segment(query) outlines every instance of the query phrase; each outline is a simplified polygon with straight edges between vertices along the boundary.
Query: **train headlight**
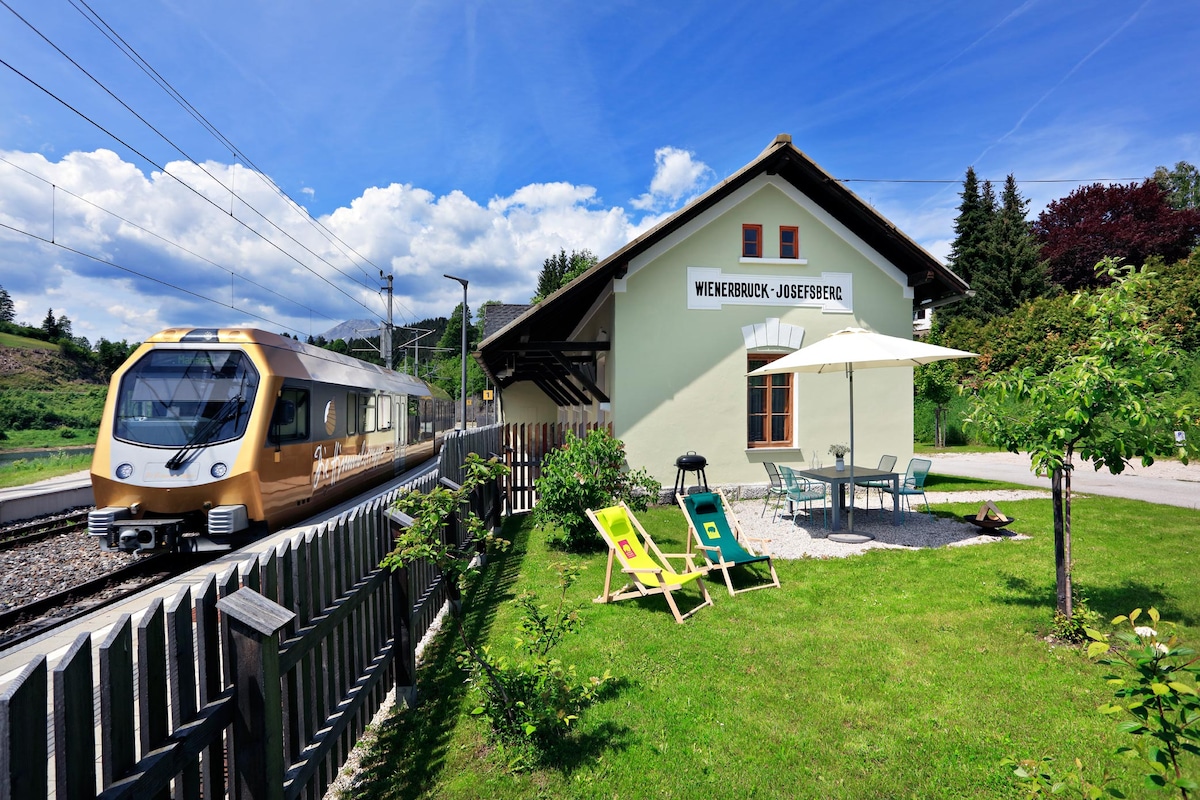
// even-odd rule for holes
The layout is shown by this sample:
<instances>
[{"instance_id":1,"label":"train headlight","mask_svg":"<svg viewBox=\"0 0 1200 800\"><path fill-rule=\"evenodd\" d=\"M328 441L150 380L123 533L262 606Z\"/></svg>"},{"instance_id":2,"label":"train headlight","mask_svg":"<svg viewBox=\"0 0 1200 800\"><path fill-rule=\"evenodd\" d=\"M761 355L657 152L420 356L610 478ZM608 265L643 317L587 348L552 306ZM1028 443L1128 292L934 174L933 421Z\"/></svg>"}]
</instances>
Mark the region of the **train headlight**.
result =
<instances>
[{"instance_id":1,"label":"train headlight","mask_svg":"<svg viewBox=\"0 0 1200 800\"><path fill-rule=\"evenodd\" d=\"M228 468L226 464L222 462L216 462L210 469L210 473L213 478L219 479L224 477L228 473Z\"/></svg>"},{"instance_id":2,"label":"train headlight","mask_svg":"<svg viewBox=\"0 0 1200 800\"><path fill-rule=\"evenodd\" d=\"M124 480L128 479L133 474L133 466L128 463L121 463L116 469L115 473L117 478Z\"/></svg>"}]
</instances>

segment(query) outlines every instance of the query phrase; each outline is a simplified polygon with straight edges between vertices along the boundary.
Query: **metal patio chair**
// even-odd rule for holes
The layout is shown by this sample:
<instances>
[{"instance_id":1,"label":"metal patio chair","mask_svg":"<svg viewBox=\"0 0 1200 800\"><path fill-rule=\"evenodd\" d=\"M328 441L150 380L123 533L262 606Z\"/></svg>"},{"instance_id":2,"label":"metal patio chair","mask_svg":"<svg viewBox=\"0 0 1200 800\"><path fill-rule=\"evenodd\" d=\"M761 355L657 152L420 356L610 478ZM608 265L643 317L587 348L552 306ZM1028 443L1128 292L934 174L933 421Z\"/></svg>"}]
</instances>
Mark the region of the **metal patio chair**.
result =
<instances>
[{"instance_id":1,"label":"metal patio chair","mask_svg":"<svg viewBox=\"0 0 1200 800\"><path fill-rule=\"evenodd\" d=\"M925 495L924 484L931 466L931 461L927 459L913 458L909 463L906 473L898 488L898 493L903 499L904 510L902 508L902 521L906 519L907 510L912 509L908 497L917 495L921 496L931 520L933 515ZM882 489L889 494L893 494L894 490L888 485Z\"/></svg>"},{"instance_id":2,"label":"metal patio chair","mask_svg":"<svg viewBox=\"0 0 1200 800\"><path fill-rule=\"evenodd\" d=\"M793 514L793 524L795 520L795 508L797 503L804 503L805 511L810 520L812 519L812 503L819 500L823 516L823 528L828 526L826 498L826 485L822 483L809 481L796 475L792 469L783 465L779 469L785 485L787 499L792 506Z\"/></svg>"},{"instance_id":3,"label":"metal patio chair","mask_svg":"<svg viewBox=\"0 0 1200 800\"><path fill-rule=\"evenodd\" d=\"M764 499L764 507L759 517L765 516L766 508L771 505L774 498L774 506L773 521L780 505L787 496L787 491L776 465L771 462L763 462L769 478L769 482Z\"/></svg>"},{"instance_id":4,"label":"metal patio chair","mask_svg":"<svg viewBox=\"0 0 1200 800\"><path fill-rule=\"evenodd\" d=\"M869 513L869 500L870 492L873 488L878 492L881 510L883 509L883 488L892 486L891 481L879 479L864 479L855 481L856 486L864 487L867 491L867 498L866 509ZM898 457L892 455L883 455L880 459L877 470L891 472L894 468Z\"/></svg>"}]
</instances>

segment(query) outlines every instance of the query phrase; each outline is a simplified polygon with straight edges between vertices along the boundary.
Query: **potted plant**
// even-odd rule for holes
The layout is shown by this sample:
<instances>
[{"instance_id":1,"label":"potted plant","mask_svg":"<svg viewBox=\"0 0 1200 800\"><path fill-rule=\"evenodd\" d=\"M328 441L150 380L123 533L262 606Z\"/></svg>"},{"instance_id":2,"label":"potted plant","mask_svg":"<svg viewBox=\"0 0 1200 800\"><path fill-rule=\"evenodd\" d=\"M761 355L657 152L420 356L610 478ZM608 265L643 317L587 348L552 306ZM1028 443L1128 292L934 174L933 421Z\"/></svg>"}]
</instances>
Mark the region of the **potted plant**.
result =
<instances>
[{"instance_id":1,"label":"potted plant","mask_svg":"<svg viewBox=\"0 0 1200 800\"><path fill-rule=\"evenodd\" d=\"M832 444L829 448L829 453L835 456L835 469L838 471L844 471L845 467L844 461L844 457L849 451L848 445L842 444Z\"/></svg>"}]
</instances>

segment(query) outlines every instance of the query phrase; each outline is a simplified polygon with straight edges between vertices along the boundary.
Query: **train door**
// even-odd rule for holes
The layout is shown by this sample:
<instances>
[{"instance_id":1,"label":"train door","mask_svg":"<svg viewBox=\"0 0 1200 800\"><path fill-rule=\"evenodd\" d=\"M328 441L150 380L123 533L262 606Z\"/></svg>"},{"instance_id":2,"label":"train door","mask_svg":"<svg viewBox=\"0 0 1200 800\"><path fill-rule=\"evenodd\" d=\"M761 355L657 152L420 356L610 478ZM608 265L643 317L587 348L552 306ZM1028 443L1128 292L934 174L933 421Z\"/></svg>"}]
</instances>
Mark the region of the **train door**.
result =
<instances>
[{"instance_id":1,"label":"train door","mask_svg":"<svg viewBox=\"0 0 1200 800\"><path fill-rule=\"evenodd\" d=\"M259 481L264 507L268 517L286 516L290 510L307 502L311 492L309 484L311 456L310 448L314 431L313 389L311 382L287 379L277 392L274 406L259 469Z\"/></svg>"}]
</instances>

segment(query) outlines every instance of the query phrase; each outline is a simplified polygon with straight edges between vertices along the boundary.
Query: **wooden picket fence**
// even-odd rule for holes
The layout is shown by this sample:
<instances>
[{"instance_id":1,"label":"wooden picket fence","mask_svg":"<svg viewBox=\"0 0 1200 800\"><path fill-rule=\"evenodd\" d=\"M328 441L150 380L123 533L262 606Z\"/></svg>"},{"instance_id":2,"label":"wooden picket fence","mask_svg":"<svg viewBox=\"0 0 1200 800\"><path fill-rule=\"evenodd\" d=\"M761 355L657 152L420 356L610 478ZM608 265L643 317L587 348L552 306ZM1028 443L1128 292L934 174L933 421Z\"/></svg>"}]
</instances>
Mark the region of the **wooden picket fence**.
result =
<instances>
[{"instance_id":1,"label":"wooden picket fence","mask_svg":"<svg viewBox=\"0 0 1200 800\"><path fill-rule=\"evenodd\" d=\"M446 588L433 565L421 564L393 572L378 567L394 540L389 504L402 492L427 491L440 481L460 482L462 458L471 451L487 456L501 450L500 425L454 433L447 439L437 471L296 537L276 548L180 592L168 602L152 601L134 626L132 616L123 614L94 652L90 634L82 632L50 670L45 656L33 660L0 691L0 800L35 798L243 798L247 800L320 799L392 686L404 701L415 702L416 649L446 599ZM492 485L472 498L472 507L494 527L500 523L501 489ZM443 533L465 549L464 527L451 517Z\"/></svg>"},{"instance_id":2,"label":"wooden picket fence","mask_svg":"<svg viewBox=\"0 0 1200 800\"><path fill-rule=\"evenodd\" d=\"M503 488L507 513L524 513L532 510L537 500L535 483L541 472L542 461L549 452L563 445L568 431L580 438L586 437L589 431L600 428L612 435L612 425L595 423L576 424L548 423L526 424L504 424L503 429L503 450L506 464L510 471Z\"/></svg>"}]
</instances>

